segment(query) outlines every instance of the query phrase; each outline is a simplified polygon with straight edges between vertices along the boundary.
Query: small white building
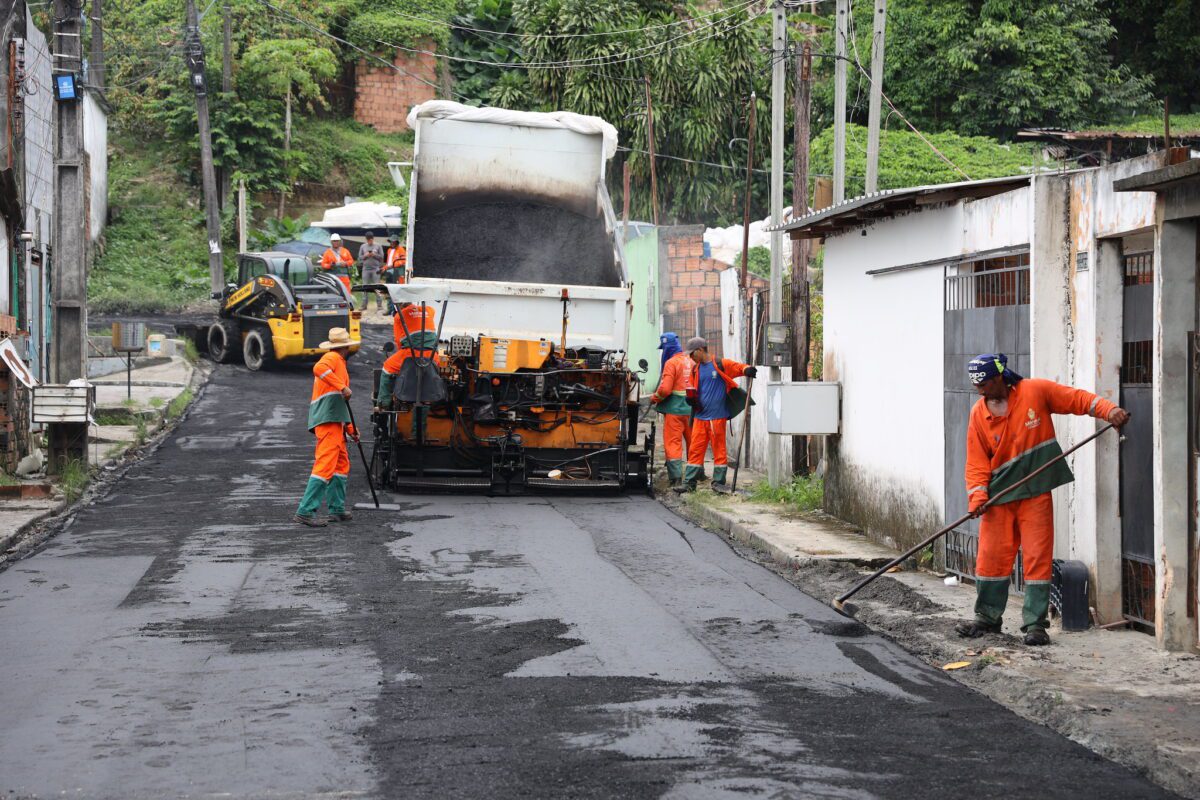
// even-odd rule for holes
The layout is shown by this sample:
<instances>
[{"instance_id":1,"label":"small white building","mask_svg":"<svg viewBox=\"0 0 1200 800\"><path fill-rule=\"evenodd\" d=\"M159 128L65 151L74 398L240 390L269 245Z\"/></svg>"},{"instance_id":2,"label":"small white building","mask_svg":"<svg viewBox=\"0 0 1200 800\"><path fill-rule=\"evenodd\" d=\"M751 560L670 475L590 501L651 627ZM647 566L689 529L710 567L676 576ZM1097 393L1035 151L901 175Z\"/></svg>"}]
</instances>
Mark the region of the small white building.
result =
<instances>
[{"instance_id":1,"label":"small white building","mask_svg":"<svg viewBox=\"0 0 1200 800\"><path fill-rule=\"evenodd\" d=\"M1124 406L1134 414L1123 441L1111 433L1069 458L1076 481L1055 491L1056 557L1083 561L1091 570L1094 605L1105 623L1126 617L1154 631L1164 649L1189 649L1197 642L1196 498L1200 432L1200 346L1196 287L1197 221L1200 217L1200 161L1179 148L1093 169L896 190L858 198L798 219L784 227L793 238L824 238L824 377L842 383L842 434L827 442L826 509L899 546L911 545L967 511L963 476L967 415L976 398L965 373L966 360L981 352L1005 352L1017 372L1085 388ZM976 529L973 522L945 538L942 553L948 568L968 576L973 573ZM1067 417L1054 420L1063 449L1098 429L1095 419Z\"/></svg>"}]
</instances>

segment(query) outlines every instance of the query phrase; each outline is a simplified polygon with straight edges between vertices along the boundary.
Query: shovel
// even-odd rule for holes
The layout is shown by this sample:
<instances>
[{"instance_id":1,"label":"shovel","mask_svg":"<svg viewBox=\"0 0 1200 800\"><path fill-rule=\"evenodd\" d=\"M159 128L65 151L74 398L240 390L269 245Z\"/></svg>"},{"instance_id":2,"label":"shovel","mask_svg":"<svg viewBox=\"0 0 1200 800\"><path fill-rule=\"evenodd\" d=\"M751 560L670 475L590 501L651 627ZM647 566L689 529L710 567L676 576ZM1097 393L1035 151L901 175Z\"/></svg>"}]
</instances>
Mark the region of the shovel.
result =
<instances>
[{"instance_id":1,"label":"shovel","mask_svg":"<svg viewBox=\"0 0 1200 800\"><path fill-rule=\"evenodd\" d=\"M929 537L884 565L831 602L832 608L843 616L854 618L858 610L857 606L845 601L890 570L970 519L980 515L998 501L1085 445L1098 438L1110 429L1116 427L1109 422L1097 431L1080 442L988 500L978 511L967 513L957 520L947 525Z\"/></svg>"}]
</instances>

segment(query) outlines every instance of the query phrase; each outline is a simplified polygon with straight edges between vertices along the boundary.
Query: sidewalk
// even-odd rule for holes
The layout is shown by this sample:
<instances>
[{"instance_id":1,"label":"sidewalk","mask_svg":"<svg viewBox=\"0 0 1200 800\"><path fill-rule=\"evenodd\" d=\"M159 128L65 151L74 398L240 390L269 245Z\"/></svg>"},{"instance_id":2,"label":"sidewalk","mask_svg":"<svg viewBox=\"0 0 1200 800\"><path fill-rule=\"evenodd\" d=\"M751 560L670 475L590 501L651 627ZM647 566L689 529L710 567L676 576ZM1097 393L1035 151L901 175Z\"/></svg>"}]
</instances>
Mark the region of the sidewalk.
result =
<instances>
[{"instance_id":1,"label":"sidewalk","mask_svg":"<svg viewBox=\"0 0 1200 800\"><path fill-rule=\"evenodd\" d=\"M922 571L901 571L882 578L853 598L860 609L856 618L938 668L961 661L969 665L946 672L1022 716L1046 726L1186 797L1200 798L1200 655L1158 652L1152 636L1128 630L1091 630L1081 633L1064 633L1056 621L1051 628L1052 646L1027 649L1020 640L1020 598L1010 599L1002 634L968 641L954 635L953 622L973 616L974 588L968 584L947 585L941 576ZM658 498L678 514L751 548L743 553L771 567L803 591L827 602L897 553L869 540L858 529L818 512L806 513L749 501L740 491L750 488L759 476L743 472L739 480L739 496L717 495L705 488L680 498L660 484Z\"/></svg>"},{"instance_id":2,"label":"sidewalk","mask_svg":"<svg viewBox=\"0 0 1200 800\"><path fill-rule=\"evenodd\" d=\"M91 379L96 388L95 423L89 429L89 462L92 475L113 470L129 451L137 449L183 412L204 376L183 356L171 356L166 362L133 369L131 375L132 397L127 396L125 371ZM44 475L18 481L29 491L50 495L43 497L12 497L0 495L0 561L12 554L17 544L38 522L61 511L77 499L84 488L83 475L79 476L80 485L65 486Z\"/></svg>"}]
</instances>

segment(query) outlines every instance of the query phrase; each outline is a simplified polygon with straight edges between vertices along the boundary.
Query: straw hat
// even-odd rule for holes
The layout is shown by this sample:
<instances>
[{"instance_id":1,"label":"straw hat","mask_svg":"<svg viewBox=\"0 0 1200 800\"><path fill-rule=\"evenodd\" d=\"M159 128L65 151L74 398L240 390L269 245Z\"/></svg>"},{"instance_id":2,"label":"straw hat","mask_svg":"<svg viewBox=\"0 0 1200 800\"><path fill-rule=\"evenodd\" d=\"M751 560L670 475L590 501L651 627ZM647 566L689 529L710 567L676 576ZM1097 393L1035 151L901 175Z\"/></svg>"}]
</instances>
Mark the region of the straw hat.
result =
<instances>
[{"instance_id":1,"label":"straw hat","mask_svg":"<svg viewBox=\"0 0 1200 800\"><path fill-rule=\"evenodd\" d=\"M329 340L321 342L319 346L321 350L329 350L347 348L351 347L355 342L351 339L347 330L343 328L332 328L329 333Z\"/></svg>"}]
</instances>

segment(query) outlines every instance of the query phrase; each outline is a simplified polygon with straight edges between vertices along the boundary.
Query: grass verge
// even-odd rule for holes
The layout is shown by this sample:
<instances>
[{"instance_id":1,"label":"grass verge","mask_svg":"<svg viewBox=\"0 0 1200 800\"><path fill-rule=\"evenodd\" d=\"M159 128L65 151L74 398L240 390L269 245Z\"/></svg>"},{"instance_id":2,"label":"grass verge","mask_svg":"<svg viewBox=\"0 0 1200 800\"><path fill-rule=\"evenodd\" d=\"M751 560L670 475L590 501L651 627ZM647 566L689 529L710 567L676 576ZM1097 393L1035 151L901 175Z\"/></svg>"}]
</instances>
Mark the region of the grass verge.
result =
<instances>
[{"instance_id":1,"label":"grass verge","mask_svg":"<svg viewBox=\"0 0 1200 800\"><path fill-rule=\"evenodd\" d=\"M191 388L187 388L172 400L168 406L167 411L167 416L169 420L174 420L180 417L190 404L195 395Z\"/></svg>"},{"instance_id":2,"label":"grass verge","mask_svg":"<svg viewBox=\"0 0 1200 800\"><path fill-rule=\"evenodd\" d=\"M795 476L791 482L777 488L772 488L765 480L757 483L751 488L751 499L757 502L781 504L800 511L810 511L819 510L823 504L823 479L816 476Z\"/></svg>"},{"instance_id":3,"label":"grass verge","mask_svg":"<svg viewBox=\"0 0 1200 800\"><path fill-rule=\"evenodd\" d=\"M81 496L90 476L89 470L83 461L76 459L67 462L63 467L59 476L61 488L67 503L73 503Z\"/></svg>"}]
</instances>

